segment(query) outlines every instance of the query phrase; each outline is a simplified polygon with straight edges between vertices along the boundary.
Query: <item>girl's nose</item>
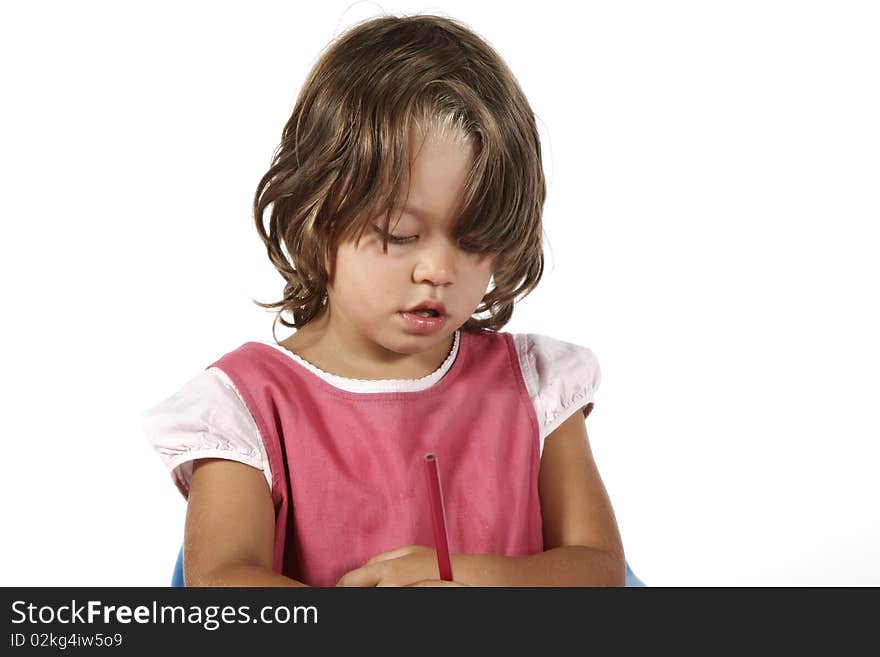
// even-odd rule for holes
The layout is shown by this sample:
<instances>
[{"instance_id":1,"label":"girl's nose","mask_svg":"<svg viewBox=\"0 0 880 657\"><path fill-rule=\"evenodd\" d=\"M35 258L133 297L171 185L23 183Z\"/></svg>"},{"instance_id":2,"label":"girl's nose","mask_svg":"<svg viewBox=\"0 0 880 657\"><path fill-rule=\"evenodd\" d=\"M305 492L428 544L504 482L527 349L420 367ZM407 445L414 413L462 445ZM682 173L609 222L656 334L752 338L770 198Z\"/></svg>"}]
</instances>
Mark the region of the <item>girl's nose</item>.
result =
<instances>
[{"instance_id":1,"label":"girl's nose","mask_svg":"<svg viewBox=\"0 0 880 657\"><path fill-rule=\"evenodd\" d=\"M449 285L454 281L455 273L455 246L443 239L442 244L438 241L424 249L420 253L413 272L414 282L419 283L428 282L434 285Z\"/></svg>"}]
</instances>

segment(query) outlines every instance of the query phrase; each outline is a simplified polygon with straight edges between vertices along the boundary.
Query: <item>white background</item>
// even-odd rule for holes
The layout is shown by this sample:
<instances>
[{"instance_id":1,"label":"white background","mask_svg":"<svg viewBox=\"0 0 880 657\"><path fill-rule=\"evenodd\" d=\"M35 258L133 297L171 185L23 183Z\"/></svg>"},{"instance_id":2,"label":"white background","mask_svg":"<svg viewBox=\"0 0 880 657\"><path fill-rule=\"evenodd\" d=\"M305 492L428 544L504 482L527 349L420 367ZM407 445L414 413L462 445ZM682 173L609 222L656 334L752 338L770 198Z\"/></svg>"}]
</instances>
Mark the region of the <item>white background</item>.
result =
<instances>
[{"instance_id":1,"label":"white background","mask_svg":"<svg viewBox=\"0 0 880 657\"><path fill-rule=\"evenodd\" d=\"M872 2L467 2L239 2L46 2L4 3L0 12L0 125L2 322L2 585L165 586L182 539L185 503L141 431L138 414L165 398L218 357L250 339L271 339L272 314L249 301L279 299L283 288L254 230L250 205L306 74L327 42L352 23L382 12L437 12L464 21L496 47L518 78L540 121L549 196L545 209L548 269L538 289L519 305L505 331L542 333L590 347L599 358L604 378L587 426L596 458L616 511L629 562L648 585L880 585L878 316L880 184L880 12Z\"/></svg>"}]
</instances>

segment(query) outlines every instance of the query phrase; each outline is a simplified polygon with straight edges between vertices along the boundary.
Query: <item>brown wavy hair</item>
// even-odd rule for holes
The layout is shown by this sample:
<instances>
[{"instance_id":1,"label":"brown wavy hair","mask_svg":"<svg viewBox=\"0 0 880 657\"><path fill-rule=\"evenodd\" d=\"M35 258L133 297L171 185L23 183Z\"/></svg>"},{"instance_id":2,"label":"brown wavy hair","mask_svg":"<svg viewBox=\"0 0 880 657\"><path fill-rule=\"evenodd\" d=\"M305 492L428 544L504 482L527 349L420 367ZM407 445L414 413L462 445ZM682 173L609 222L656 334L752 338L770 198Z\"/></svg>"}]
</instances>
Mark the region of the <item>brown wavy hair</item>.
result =
<instances>
[{"instance_id":1,"label":"brown wavy hair","mask_svg":"<svg viewBox=\"0 0 880 657\"><path fill-rule=\"evenodd\" d=\"M530 293L540 281L544 266L541 219L546 193L539 137L533 112L516 79L496 51L468 27L450 18L431 15L392 16L373 18L354 26L329 44L308 75L266 174L260 180L253 202L254 219L269 258L286 282L282 301L271 303L252 302L264 308L278 308L272 334L279 319L287 327L301 328L321 314L327 302L327 281L332 281L337 247L343 241L361 236L371 219L384 214L386 235L403 184L409 180L402 172L411 170L411 136L441 135L475 145L475 154L453 235L464 250L492 255L495 263L491 286L462 330L476 332L499 329L510 320L515 302ZM281 317L285 311L293 315L293 324ZM272 205L267 229L263 214Z\"/></svg>"}]
</instances>

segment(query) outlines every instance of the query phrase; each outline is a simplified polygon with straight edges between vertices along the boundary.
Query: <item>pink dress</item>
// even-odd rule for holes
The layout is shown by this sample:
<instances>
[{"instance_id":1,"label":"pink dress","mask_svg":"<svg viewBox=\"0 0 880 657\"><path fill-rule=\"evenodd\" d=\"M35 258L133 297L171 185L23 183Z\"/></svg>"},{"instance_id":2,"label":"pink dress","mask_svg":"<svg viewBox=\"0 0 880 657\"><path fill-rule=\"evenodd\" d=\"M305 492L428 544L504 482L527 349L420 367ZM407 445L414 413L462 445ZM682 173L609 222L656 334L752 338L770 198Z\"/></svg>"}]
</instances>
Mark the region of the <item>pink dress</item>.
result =
<instances>
[{"instance_id":1,"label":"pink dress","mask_svg":"<svg viewBox=\"0 0 880 657\"><path fill-rule=\"evenodd\" d=\"M197 458L237 451L242 460L266 472L276 516L273 570L312 586L334 586L341 576L376 554L407 544L434 545L422 459L427 452L437 453L442 480L451 553L535 554L544 550L538 480L543 438L575 410L588 414L599 379L598 365L589 350L557 341L549 346L568 346L583 380L578 385L558 384L555 390L566 398L539 415L541 397L554 383L541 380L539 361L523 341L503 332L459 333L441 376L426 387L378 392L357 392L340 388L278 346L248 341L207 368L222 373L258 435L249 437L250 451L215 430L218 438L177 454L175 469ZM180 407L198 405L194 395L179 394L145 415L145 429L160 452L173 453L175 441L180 444ZM221 408L216 424L234 426ZM188 484L177 474L175 480L185 497ZM178 425L174 421L173 404L178 406Z\"/></svg>"}]
</instances>

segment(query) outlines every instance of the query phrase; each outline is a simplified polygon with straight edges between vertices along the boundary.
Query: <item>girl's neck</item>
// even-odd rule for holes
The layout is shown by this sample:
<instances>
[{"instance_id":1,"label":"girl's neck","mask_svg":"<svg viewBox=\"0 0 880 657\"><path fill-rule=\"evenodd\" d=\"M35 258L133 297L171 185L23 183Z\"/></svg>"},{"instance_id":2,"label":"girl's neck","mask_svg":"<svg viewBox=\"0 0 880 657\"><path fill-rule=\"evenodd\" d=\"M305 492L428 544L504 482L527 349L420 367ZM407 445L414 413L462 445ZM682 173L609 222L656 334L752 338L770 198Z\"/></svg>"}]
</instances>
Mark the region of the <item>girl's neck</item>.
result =
<instances>
[{"instance_id":1,"label":"girl's neck","mask_svg":"<svg viewBox=\"0 0 880 657\"><path fill-rule=\"evenodd\" d=\"M329 322L326 313L280 342L281 346L324 372L349 379L370 380L402 379L409 380L422 378L439 369L450 353L454 342L454 334L434 348L415 354L401 354L393 352L373 342L365 336L350 334Z\"/></svg>"}]
</instances>

